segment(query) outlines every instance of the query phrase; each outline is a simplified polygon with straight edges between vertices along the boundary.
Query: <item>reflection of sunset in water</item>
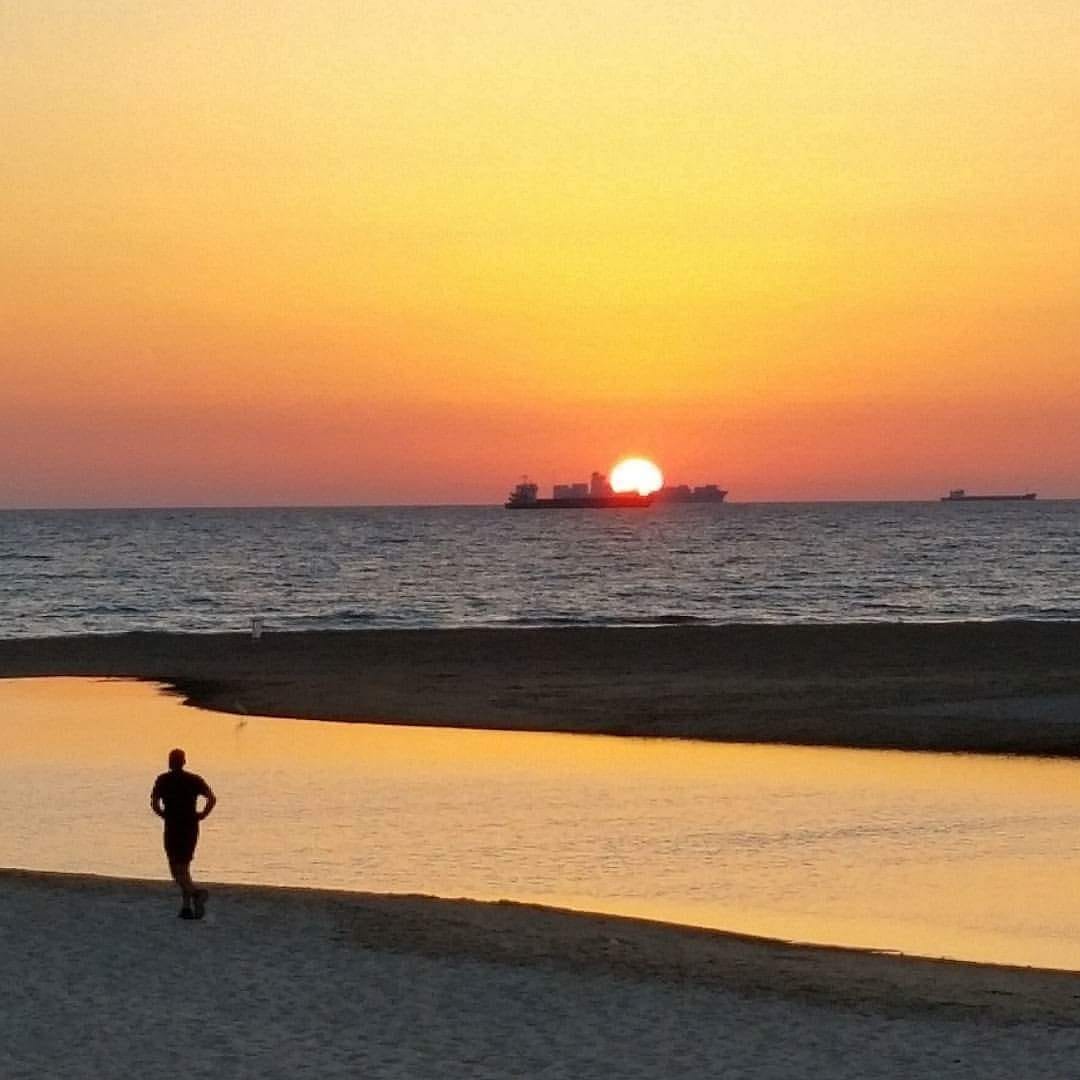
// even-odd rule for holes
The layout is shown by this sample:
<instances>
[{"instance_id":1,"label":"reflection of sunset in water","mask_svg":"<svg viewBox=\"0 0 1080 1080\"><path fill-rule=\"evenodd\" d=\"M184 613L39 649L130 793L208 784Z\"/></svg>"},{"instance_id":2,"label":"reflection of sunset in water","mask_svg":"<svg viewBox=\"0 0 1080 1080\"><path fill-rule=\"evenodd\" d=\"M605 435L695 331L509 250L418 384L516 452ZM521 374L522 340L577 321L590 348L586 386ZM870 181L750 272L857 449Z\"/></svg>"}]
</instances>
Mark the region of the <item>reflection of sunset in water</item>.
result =
<instances>
[{"instance_id":1,"label":"reflection of sunset in water","mask_svg":"<svg viewBox=\"0 0 1080 1080\"><path fill-rule=\"evenodd\" d=\"M557 735L336 724L214 714L188 708L146 684L56 679L0 682L4 753L0 766L0 811L5 819L0 865L164 878L157 824L146 807L147 792L171 745L184 746L192 769L210 779L222 802L205 829L198 870L209 879L527 900L661 918L781 937L1007 962L1080 968L1080 915L1072 901L1080 882L1075 856L1080 826L1080 762L717 744Z\"/></svg>"}]
</instances>

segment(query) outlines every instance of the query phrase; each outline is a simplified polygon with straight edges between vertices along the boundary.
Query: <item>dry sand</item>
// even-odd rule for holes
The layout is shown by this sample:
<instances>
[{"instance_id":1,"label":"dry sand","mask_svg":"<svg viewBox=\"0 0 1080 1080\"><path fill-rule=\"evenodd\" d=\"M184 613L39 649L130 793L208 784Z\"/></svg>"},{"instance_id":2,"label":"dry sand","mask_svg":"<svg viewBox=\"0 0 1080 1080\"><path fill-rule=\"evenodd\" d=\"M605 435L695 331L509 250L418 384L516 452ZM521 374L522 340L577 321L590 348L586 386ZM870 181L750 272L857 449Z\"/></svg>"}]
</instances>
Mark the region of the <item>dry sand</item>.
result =
<instances>
[{"instance_id":1,"label":"dry sand","mask_svg":"<svg viewBox=\"0 0 1080 1080\"><path fill-rule=\"evenodd\" d=\"M919 960L833 949L811 948L650 923L518 905L228 886L214 888L206 921L188 924L175 918L175 890L166 884L0 870L0 986L0 1073L6 1080L129 1076L445 1078L543 1077L583 1079L628 1077L859 1078L1063 1078L1076 1075L1080 1041L1080 975Z\"/></svg>"},{"instance_id":2,"label":"dry sand","mask_svg":"<svg viewBox=\"0 0 1080 1080\"><path fill-rule=\"evenodd\" d=\"M195 635L148 633L0 642L0 677L51 675L121 676L164 681L196 705L231 712L310 718L868 747L1027 753L1080 756L1080 623L1012 623L896 625L675 627L618 629L384 631L267 633L258 642L243 634Z\"/></svg>"}]
</instances>

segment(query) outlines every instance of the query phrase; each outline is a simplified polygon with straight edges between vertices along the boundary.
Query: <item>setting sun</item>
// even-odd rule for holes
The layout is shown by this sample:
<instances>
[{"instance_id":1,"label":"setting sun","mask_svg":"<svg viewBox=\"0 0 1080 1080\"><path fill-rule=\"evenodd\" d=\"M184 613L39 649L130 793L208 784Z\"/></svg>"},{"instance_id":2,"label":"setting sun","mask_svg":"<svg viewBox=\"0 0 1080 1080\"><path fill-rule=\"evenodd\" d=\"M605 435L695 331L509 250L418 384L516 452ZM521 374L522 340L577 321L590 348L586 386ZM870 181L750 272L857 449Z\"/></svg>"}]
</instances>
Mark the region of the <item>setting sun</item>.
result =
<instances>
[{"instance_id":1,"label":"setting sun","mask_svg":"<svg viewBox=\"0 0 1080 1080\"><path fill-rule=\"evenodd\" d=\"M628 458L617 463L611 471L610 482L612 490L617 493L637 492L642 495L648 495L658 490L663 485L663 477L659 468L651 461L641 458Z\"/></svg>"}]
</instances>

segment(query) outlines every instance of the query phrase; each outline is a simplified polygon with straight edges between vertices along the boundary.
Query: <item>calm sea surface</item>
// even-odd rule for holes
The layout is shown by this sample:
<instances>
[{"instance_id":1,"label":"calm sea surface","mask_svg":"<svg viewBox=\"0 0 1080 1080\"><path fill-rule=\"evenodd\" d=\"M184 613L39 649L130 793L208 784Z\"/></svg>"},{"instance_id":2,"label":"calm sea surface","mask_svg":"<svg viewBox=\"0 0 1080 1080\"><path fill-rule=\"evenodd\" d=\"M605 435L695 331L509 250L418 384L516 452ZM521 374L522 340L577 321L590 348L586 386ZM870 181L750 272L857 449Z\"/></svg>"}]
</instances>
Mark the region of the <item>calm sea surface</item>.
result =
<instances>
[{"instance_id":1,"label":"calm sea surface","mask_svg":"<svg viewBox=\"0 0 1080 1080\"><path fill-rule=\"evenodd\" d=\"M169 747L180 743L220 797L219 807L205 825L195 869L204 879L525 900L710 926L799 940L893 949L928 955L1080 969L1080 762L809 748L732 745L531 733L427 729L225 716L184 707L145 684L56 679L0 681L0 865L165 878L160 822L148 811L148 792Z\"/></svg>"},{"instance_id":2,"label":"calm sea surface","mask_svg":"<svg viewBox=\"0 0 1080 1080\"><path fill-rule=\"evenodd\" d=\"M1080 618L1080 501L1023 503L738 504L625 511L510 512L492 507L0 512L0 637L159 629L189 631L243 629L258 614L270 629L626 624Z\"/></svg>"}]
</instances>

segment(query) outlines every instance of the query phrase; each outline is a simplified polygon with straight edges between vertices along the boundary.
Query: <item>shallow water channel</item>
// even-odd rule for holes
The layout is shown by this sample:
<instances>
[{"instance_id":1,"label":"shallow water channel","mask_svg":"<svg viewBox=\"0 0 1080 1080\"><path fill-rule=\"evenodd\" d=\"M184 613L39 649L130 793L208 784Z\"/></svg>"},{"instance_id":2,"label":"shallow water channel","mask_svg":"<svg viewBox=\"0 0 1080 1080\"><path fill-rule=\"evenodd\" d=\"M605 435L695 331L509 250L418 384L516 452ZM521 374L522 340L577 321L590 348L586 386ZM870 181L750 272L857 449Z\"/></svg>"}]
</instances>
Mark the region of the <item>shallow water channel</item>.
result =
<instances>
[{"instance_id":1,"label":"shallow water channel","mask_svg":"<svg viewBox=\"0 0 1080 1080\"><path fill-rule=\"evenodd\" d=\"M511 899L669 920L775 937L985 961L1080 969L1080 761L783 747L333 723L223 715L190 708L148 684L80 679L0 680L0 866L166 878L158 820L149 812L148 793L170 747L180 745L219 794L219 808L205 826L194 870L208 880Z\"/></svg>"}]
</instances>

